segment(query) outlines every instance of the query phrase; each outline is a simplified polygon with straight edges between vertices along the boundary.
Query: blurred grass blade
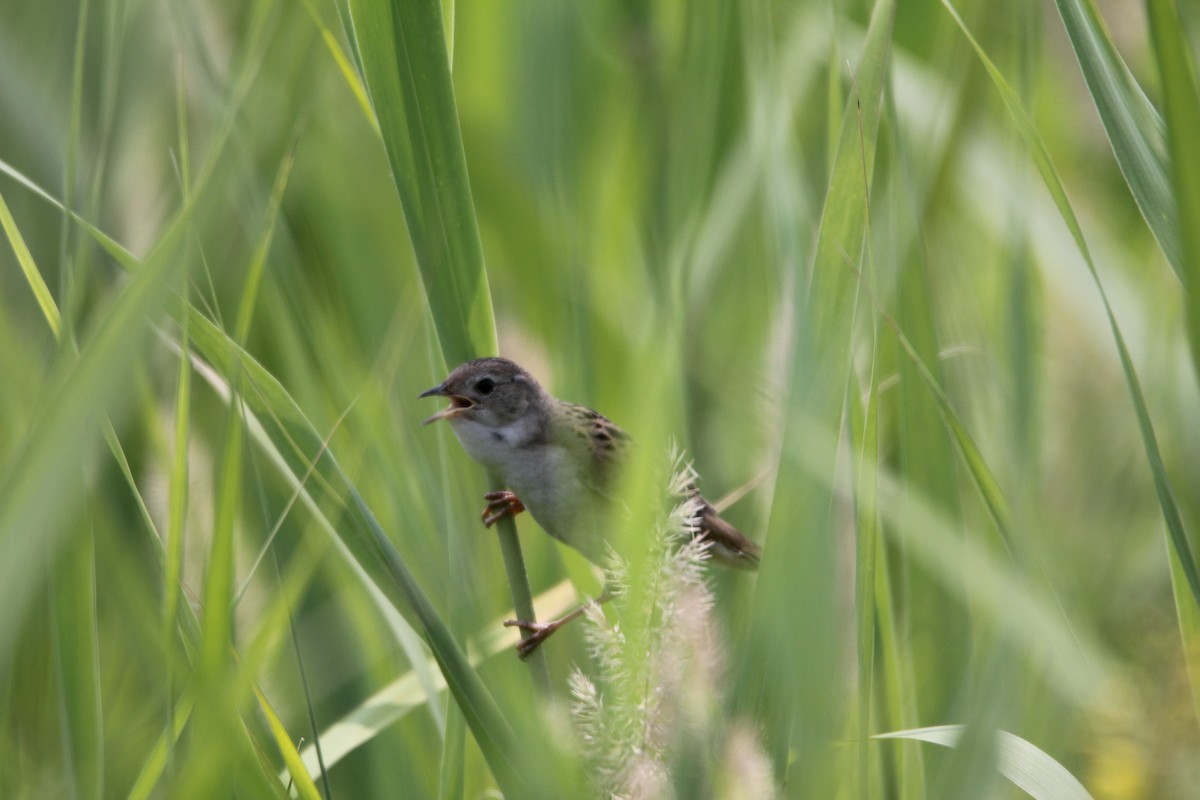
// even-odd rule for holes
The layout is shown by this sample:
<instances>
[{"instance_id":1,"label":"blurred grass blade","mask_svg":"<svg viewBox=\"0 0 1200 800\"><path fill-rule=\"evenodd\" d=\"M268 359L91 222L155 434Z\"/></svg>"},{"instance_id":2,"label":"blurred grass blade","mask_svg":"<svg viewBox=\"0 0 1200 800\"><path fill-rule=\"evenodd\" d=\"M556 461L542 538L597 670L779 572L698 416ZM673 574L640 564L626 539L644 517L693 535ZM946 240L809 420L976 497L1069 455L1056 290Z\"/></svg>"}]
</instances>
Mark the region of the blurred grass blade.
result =
<instances>
[{"instance_id":1,"label":"blurred grass blade","mask_svg":"<svg viewBox=\"0 0 1200 800\"><path fill-rule=\"evenodd\" d=\"M1168 549L1173 592L1183 646L1185 662L1192 697L1193 707L1197 720L1200 721L1200 609L1185 590L1186 582L1178 557L1174 550Z\"/></svg>"},{"instance_id":2,"label":"blurred grass blade","mask_svg":"<svg viewBox=\"0 0 1200 800\"><path fill-rule=\"evenodd\" d=\"M1171 265L1182 280L1184 276L1178 219L1165 163L1166 150L1162 120L1139 86L1114 45L1092 0L1056 0L1057 6L1118 164L1138 207Z\"/></svg>"},{"instance_id":3,"label":"blurred grass blade","mask_svg":"<svg viewBox=\"0 0 1200 800\"><path fill-rule=\"evenodd\" d=\"M62 719L67 743L68 775L74 796L78 798L98 798L103 796L104 776L104 746L96 598L95 551L92 527L85 523L85 530L78 535L73 545L62 554L51 574L52 595L55 606L53 615L57 662L55 666L62 696Z\"/></svg>"},{"instance_id":4,"label":"blurred grass blade","mask_svg":"<svg viewBox=\"0 0 1200 800\"><path fill-rule=\"evenodd\" d=\"M215 679L223 666L227 648L231 645L235 576L235 525L240 512L243 473L244 427L241 402L238 397L242 374L239 362L235 363L230 383L233 388L233 400L230 404L225 441L214 482L217 487L213 528L204 589L204 618L201 666L205 680ZM235 341L243 345L249 333L258 294L274 234L277 216L291 171L295 137L277 170L255 249L247 266L235 324Z\"/></svg>"},{"instance_id":5,"label":"blurred grass blade","mask_svg":"<svg viewBox=\"0 0 1200 800\"><path fill-rule=\"evenodd\" d=\"M1024 739L1006 731L997 731L995 740L997 768L1010 781L1037 800L1093 800L1091 796L1082 784L1058 762L1043 751ZM908 739L932 743L951 748L956 747L965 729L963 725L945 725L913 729L875 735L875 739Z\"/></svg>"},{"instance_id":6,"label":"blurred grass blade","mask_svg":"<svg viewBox=\"0 0 1200 800\"><path fill-rule=\"evenodd\" d=\"M160 239L143 265L132 277L87 342L83 343L79 356L61 349L48 395L22 444L4 466L7 473L0 487L0 627L0 653L8 653L37 583L38 570L30 568L44 548L51 557L67 537L66 518L78 499L70 494L47 498L47 488L61 486L93 459L105 414L115 423L123 417L129 403L127 386L149 335L149 322L162 307L171 284L186 261L178 252L181 236L195 206L194 201L186 205Z\"/></svg>"},{"instance_id":7,"label":"blurred grass blade","mask_svg":"<svg viewBox=\"0 0 1200 800\"><path fill-rule=\"evenodd\" d=\"M142 767L127 796L127 800L147 800L154 795L155 789L167 768L170 754L189 719L193 708L193 703L190 695L185 693L176 702L170 713L171 721L145 755Z\"/></svg>"},{"instance_id":8,"label":"blurred grass blade","mask_svg":"<svg viewBox=\"0 0 1200 800\"><path fill-rule=\"evenodd\" d=\"M204 586L203 632L200 665L204 679L217 682L223 674L232 641L234 572L235 568L235 528L240 509L243 459L244 426L236 393L228 411L224 445L213 479L216 490L213 528Z\"/></svg>"},{"instance_id":9,"label":"blurred grass blade","mask_svg":"<svg viewBox=\"0 0 1200 800\"><path fill-rule=\"evenodd\" d=\"M940 382L911 341L896 321L878 301L869 286L863 286L871 298L876 310L888 324L907 359L906 363L915 371L932 399L938 416L949 432L952 440L978 491L992 519L1006 542L1011 545L1011 512L999 483L970 434L955 411Z\"/></svg>"},{"instance_id":10,"label":"blurred grass blade","mask_svg":"<svg viewBox=\"0 0 1200 800\"><path fill-rule=\"evenodd\" d=\"M259 291L276 229L276 222L294 162L294 153L302 125L297 125L287 152L279 164L269 197L257 245L245 272L246 276L236 318L234 338L241 346L245 345L253 318Z\"/></svg>"},{"instance_id":11,"label":"blurred grass blade","mask_svg":"<svg viewBox=\"0 0 1200 800\"><path fill-rule=\"evenodd\" d=\"M164 596L163 609L163 643L167 656L165 660L167 723L168 730L174 729L175 695L175 659L171 656L183 597L184 543L189 495L189 471L191 396L190 341L187 308L189 294L185 284L181 293L180 363L176 383L174 434L168 492L168 509L167 532L163 573Z\"/></svg>"},{"instance_id":12,"label":"blurred grass blade","mask_svg":"<svg viewBox=\"0 0 1200 800\"><path fill-rule=\"evenodd\" d=\"M349 88L364 116L378 134L379 126L366 91L355 65L351 61L353 54L349 57L343 50L337 36L323 21L312 0L303 0L304 6L321 35L326 47L334 61L339 73ZM336 4L339 14L343 13L344 0L338 0Z\"/></svg>"},{"instance_id":13,"label":"blurred grass blade","mask_svg":"<svg viewBox=\"0 0 1200 800\"><path fill-rule=\"evenodd\" d=\"M53 554L46 561L51 586L52 620L55 649L55 668L60 696L69 782L74 796L84 798L100 797L104 786L104 747L97 633L94 535L90 525L86 525L73 546L56 559ZM52 296L42 277L2 195L0 195L0 222L55 340L62 337L62 320ZM71 482L82 482L85 476L82 472L65 478Z\"/></svg>"},{"instance_id":14,"label":"blurred grass blade","mask_svg":"<svg viewBox=\"0 0 1200 800\"><path fill-rule=\"evenodd\" d=\"M964 34L985 66L1031 154L1047 188L1084 259L1102 302L1134 408L1144 449L1151 469L1159 502L1171 544L1176 550L1194 602L1200 604L1200 574L1166 468L1133 363L1078 221L1045 145L1014 92L971 33L948 0L941 1Z\"/></svg>"},{"instance_id":15,"label":"blurred grass blade","mask_svg":"<svg viewBox=\"0 0 1200 800\"><path fill-rule=\"evenodd\" d=\"M461 800L464 795L466 729L464 716L455 703L450 705L446 713L447 718L443 740L439 777L438 800Z\"/></svg>"},{"instance_id":16,"label":"blurred grass blade","mask_svg":"<svg viewBox=\"0 0 1200 800\"><path fill-rule=\"evenodd\" d=\"M35 263L32 255L21 234L1 193L0 194L0 226L2 226L29 286L56 339L60 334L62 325L61 316L52 295Z\"/></svg>"},{"instance_id":17,"label":"blurred grass blade","mask_svg":"<svg viewBox=\"0 0 1200 800\"><path fill-rule=\"evenodd\" d=\"M289 736L282 722L261 690L256 687L255 693L260 709L266 718L270 729L285 763L294 789L303 800L321 800L321 795L299 756L295 744Z\"/></svg>"},{"instance_id":18,"label":"blurred grass blade","mask_svg":"<svg viewBox=\"0 0 1200 800\"><path fill-rule=\"evenodd\" d=\"M1163 100L1168 129L1167 137L1171 159L1171 175L1181 243L1187 331L1196 376L1200 377L1200 149L1197 145L1197 135L1200 130L1200 93L1189 43L1178 5L1172 0L1149 0L1148 5L1151 35L1163 89ZM1181 591L1182 579L1187 578L1180 552L1171 551L1171 574L1194 708L1200 720L1200 604Z\"/></svg>"},{"instance_id":19,"label":"blurred grass blade","mask_svg":"<svg viewBox=\"0 0 1200 800\"><path fill-rule=\"evenodd\" d=\"M962 532L962 522L949 520L937 505L914 491L898 476L880 467L876 476L879 509L885 534L902 544L907 557L924 568L960 602L969 605L1012 641L1030 662L1044 670L1046 682L1073 703L1096 705L1108 697L1115 672L1111 656L1087 633L1071 628L1057 612L1057 605L1035 586L1027 586L1024 573L995 555L977 532ZM838 489L841 476L827 473L827 453L837 448L837 441L814 422L802 418L798 422L811 446L807 451L797 454L797 463L807 474L826 483L831 490ZM963 564L972 564L971 581L963 581ZM862 473L875 468L869 461L863 461Z\"/></svg>"},{"instance_id":20,"label":"blurred grass blade","mask_svg":"<svg viewBox=\"0 0 1200 800\"><path fill-rule=\"evenodd\" d=\"M916 725L919 721L917 683L915 679L910 639L902 634L898 604L895 599L899 593L893 589L889 569L888 548L881 536L877 545L876 587L874 593L876 604L879 663L879 685L882 698L877 716L877 720L889 722L888 727ZM900 745L890 761L897 786L897 796L903 800L923 800L926 796L924 760L920 747Z\"/></svg>"},{"instance_id":21,"label":"blurred grass blade","mask_svg":"<svg viewBox=\"0 0 1200 800\"><path fill-rule=\"evenodd\" d=\"M1183 284L1186 289L1187 326L1196 373L1200 377L1200 149L1197 145L1197 137L1200 133L1200 92L1185 26L1176 0L1148 0L1150 30L1163 90L1163 102L1167 124L1167 139L1171 162L1170 175L1180 239Z\"/></svg>"},{"instance_id":22,"label":"blurred grass blade","mask_svg":"<svg viewBox=\"0 0 1200 800\"><path fill-rule=\"evenodd\" d=\"M855 572L856 650L858 666L856 746L858 750L857 789L854 796L868 797L870 776L868 739L875 687L875 642L879 634L876 627L877 611L876 592L881 538L877 502L876 469L864 470L863 463L869 461L877 465L879 454L878 411L878 396L872 371L871 382L864 404L857 399L863 395L858 381L852 378L853 391L848 398L851 442L855 457L856 476L854 483L855 518Z\"/></svg>"},{"instance_id":23,"label":"blurred grass blade","mask_svg":"<svg viewBox=\"0 0 1200 800\"><path fill-rule=\"evenodd\" d=\"M857 264L866 238L867 213L882 92L887 73L895 8L891 0L876 2L855 74L855 92L849 100L853 110L845 115L821 219L809 293L796 301L802 310L794 347L779 472L773 497L762 570L755 593L749 641L742 658L743 676L738 680L739 706L761 717L777 780L802 795L827 796L834 771L800 770L789 777L789 763L827 763L840 711L838 694L827 691L838 672L836 654L842 651L840 624L834 607L836 560L828 476L813 475L800 464L803 455L811 454L811 438L802 431L802 423L809 418L830 430L841 430L849 384L854 320L858 302L858 282L845 264L847 256ZM836 448L819 450L827 459L819 472L836 472ZM795 609L804 609L795 636L780 637L780 626L796 626Z\"/></svg>"}]
</instances>

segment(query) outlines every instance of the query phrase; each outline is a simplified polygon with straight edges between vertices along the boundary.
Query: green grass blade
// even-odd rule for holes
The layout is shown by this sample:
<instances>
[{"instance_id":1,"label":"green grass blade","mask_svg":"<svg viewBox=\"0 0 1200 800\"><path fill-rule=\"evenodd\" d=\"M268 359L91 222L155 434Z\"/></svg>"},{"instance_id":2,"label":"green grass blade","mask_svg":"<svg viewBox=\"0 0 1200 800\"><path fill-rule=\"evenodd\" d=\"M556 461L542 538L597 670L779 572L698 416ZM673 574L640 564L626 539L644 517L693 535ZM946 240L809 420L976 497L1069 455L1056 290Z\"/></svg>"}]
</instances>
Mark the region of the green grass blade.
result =
<instances>
[{"instance_id":1,"label":"green grass blade","mask_svg":"<svg viewBox=\"0 0 1200 800\"><path fill-rule=\"evenodd\" d=\"M190 696L185 694L177 700L171 714L172 724L166 727L154 743L146 752L142 767L128 794L128 800L147 800L154 795L155 789L167 768L171 752L189 719L194 708Z\"/></svg>"},{"instance_id":2,"label":"green grass blade","mask_svg":"<svg viewBox=\"0 0 1200 800\"><path fill-rule=\"evenodd\" d=\"M1080 782L1056 760L1028 741L1006 731L996 731L997 768L1004 776L1036 800L1093 800L1091 796ZM965 725L945 725L878 734L875 739L908 739L932 743L947 747L956 747L965 730Z\"/></svg>"},{"instance_id":3,"label":"green grass blade","mask_svg":"<svg viewBox=\"0 0 1200 800\"><path fill-rule=\"evenodd\" d=\"M874 593L876 604L879 663L879 683L882 696L877 718L889 727L906 727L918 724L919 714L916 707L918 699L910 641L901 632L897 595L890 576L888 550L884 540L881 536L877 546L876 586ZM924 759L920 747L900 745L891 756L891 773L894 777L896 795L903 800L923 800L926 796Z\"/></svg>"},{"instance_id":4,"label":"green grass blade","mask_svg":"<svg viewBox=\"0 0 1200 800\"><path fill-rule=\"evenodd\" d=\"M176 383L173 448L168 493L168 516L163 577L164 593L163 642L169 653L179 624L180 602L182 598L186 524L189 495L189 454L191 403L190 341L187 308L188 293L185 285L181 294L182 318L180 337L180 364ZM167 729L174 729L175 660L168 656L165 667L167 700Z\"/></svg>"},{"instance_id":5,"label":"green grass blade","mask_svg":"<svg viewBox=\"0 0 1200 800\"><path fill-rule=\"evenodd\" d=\"M858 750L857 778L858 786L857 796L870 797L870 775L868 742L875 689L876 638L879 634L876 628L876 592L881 541L877 499L876 470L862 467L865 462L877 463L879 455L878 398L872 374L872 383L864 405L857 400L861 396L858 380L852 382L853 390L849 398L851 443L856 458L855 499L855 577L856 649L858 668L856 746Z\"/></svg>"},{"instance_id":6,"label":"green grass blade","mask_svg":"<svg viewBox=\"0 0 1200 800\"><path fill-rule=\"evenodd\" d=\"M349 4L366 83L403 205L406 221L446 361L453 364L496 352L496 338L488 285L471 196L438 0L414 0L407 2L380 0L351 0Z\"/></svg>"},{"instance_id":7,"label":"green grass blade","mask_svg":"<svg viewBox=\"0 0 1200 800\"><path fill-rule=\"evenodd\" d=\"M244 345L250 330L259 290L274 236L278 214L288 182L294 162L295 136L292 144L278 168L269 198L259 240L246 270L246 277L235 323L235 340Z\"/></svg>"},{"instance_id":8,"label":"green grass blade","mask_svg":"<svg viewBox=\"0 0 1200 800\"><path fill-rule=\"evenodd\" d=\"M30 251L23 238L1 193L0 195L0 224L3 228L27 282L53 333L56 338L60 335L62 324L60 312L47 285L43 279Z\"/></svg>"},{"instance_id":9,"label":"green grass blade","mask_svg":"<svg viewBox=\"0 0 1200 800\"><path fill-rule=\"evenodd\" d=\"M452 704L447 710L445 734L443 738L442 755L439 773L439 781L438 800L460 800L464 797L465 753L466 734L465 717L456 705Z\"/></svg>"},{"instance_id":10,"label":"green grass blade","mask_svg":"<svg viewBox=\"0 0 1200 800\"><path fill-rule=\"evenodd\" d=\"M320 33L328 51L336 64L339 74L347 85L357 104L372 127L378 132L379 126L366 91L355 65L351 60L352 56L347 56L336 35L323 21L312 0L303 0L305 8ZM341 15L344 3L337 2L338 11Z\"/></svg>"},{"instance_id":11,"label":"green grass blade","mask_svg":"<svg viewBox=\"0 0 1200 800\"><path fill-rule=\"evenodd\" d=\"M305 800L321 800L321 795L299 756L294 743L289 736L283 723L275 712L264 694L256 688L255 693L260 709L266 718L272 734L288 769L292 784L297 794Z\"/></svg>"},{"instance_id":12,"label":"green grass blade","mask_svg":"<svg viewBox=\"0 0 1200 800\"><path fill-rule=\"evenodd\" d=\"M1011 525L1011 512L999 483L970 434L955 411L939 380L895 319L882 308L872 294L876 309L890 327L906 357L906 363L912 368L914 377L919 377L934 403L937 415L945 426L993 521L1004 538L1009 541ZM933 487L926 487L926 491L931 491Z\"/></svg>"},{"instance_id":13,"label":"green grass blade","mask_svg":"<svg viewBox=\"0 0 1200 800\"><path fill-rule=\"evenodd\" d=\"M1187 291L1186 298L1187 325L1196 372L1200 376L1200 147L1195 146L1200 128L1200 92L1197 87L1197 76L1179 7L1174 0L1149 0L1148 5L1151 35L1163 88L1163 102L1167 126L1167 143L1171 158L1170 175L1180 239L1181 274Z\"/></svg>"},{"instance_id":14,"label":"green grass blade","mask_svg":"<svg viewBox=\"0 0 1200 800\"><path fill-rule=\"evenodd\" d=\"M230 407L223 450L213 478L216 488L213 531L205 578L204 595L203 632L200 669L208 681L218 681L224 673L232 640L235 540L235 528L240 509L243 466L244 427L236 395Z\"/></svg>"},{"instance_id":15,"label":"green grass blade","mask_svg":"<svg viewBox=\"0 0 1200 800\"><path fill-rule=\"evenodd\" d=\"M1168 550L1173 592L1183 646L1185 663L1192 695L1193 709L1200 722L1200 609L1186 590L1187 584L1177 555L1174 550Z\"/></svg>"},{"instance_id":16,"label":"green grass blade","mask_svg":"<svg viewBox=\"0 0 1200 800\"><path fill-rule=\"evenodd\" d=\"M104 777L104 748L99 661L98 625L96 615L96 570L93 532L89 528L77 536L73 544L60 558L51 580L54 604L54 623L57 660L56 667L62 698L64 737L67 744L68 771L74 796L80 798L98 798L103 795Z\"/></svg>"},{"instance_id":17,"label":"green grass blade","mask_svg":"<svg viewBox=\"0 0 1200 800\"><path fill-rule=\"evenodd\" d=\"M205 610L201 659L202 672L208 680L213 680L222 672L227 650L231 643L235 576L235 527L241 504L241 486L243 473L244 427L241 402L237 399L242 373L240 364L234 363L232 371L235 402L230 405L224 446L214 483L217 487L211 548L205 580ZM247 268L235 324L235 342L244 343L249 333L258 294L274 234L277 215L292 170L294 143L278 167L257 243Z\"/></svg>"},{"instance_id":18,"label":"green grass blade","mask_svg":"<svg viewBox=\"0 0 1200 800\"><path fill-rule=\"evenodd\" d=\"M1138 207L1171 265L1180 277L1184 276L1179 224L1165 161L1166 150L1162 120L1139 86L1117 51L1092 0L1055 0L1118 164Z\"/></svg>"}]
</instances>

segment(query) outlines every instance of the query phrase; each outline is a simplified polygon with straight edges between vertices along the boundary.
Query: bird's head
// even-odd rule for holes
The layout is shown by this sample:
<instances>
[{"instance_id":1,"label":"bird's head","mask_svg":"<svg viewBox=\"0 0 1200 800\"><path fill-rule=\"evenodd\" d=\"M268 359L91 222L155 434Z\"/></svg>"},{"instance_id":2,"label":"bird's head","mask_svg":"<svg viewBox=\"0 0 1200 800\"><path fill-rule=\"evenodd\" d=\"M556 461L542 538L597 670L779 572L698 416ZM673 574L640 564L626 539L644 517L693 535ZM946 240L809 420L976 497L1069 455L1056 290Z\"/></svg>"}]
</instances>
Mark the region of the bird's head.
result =
<instances>
[{"instance_id":1,"label":"bird's head","mask_svg":"<svg viewBox=\"0 0 1200 800\"><path fill-rule=\"evenodd\" d=\"M419 397L439 396L449 398L450 405L426 419L423 424L445 419L453 424L466 421L492 428L505 428L528 413L531 408L537 409L547 401L547 395L535 379L517 364L507 359L491 357L467 362L455 368L443 383L420 394Z\"/></svg>"}]
</instances>

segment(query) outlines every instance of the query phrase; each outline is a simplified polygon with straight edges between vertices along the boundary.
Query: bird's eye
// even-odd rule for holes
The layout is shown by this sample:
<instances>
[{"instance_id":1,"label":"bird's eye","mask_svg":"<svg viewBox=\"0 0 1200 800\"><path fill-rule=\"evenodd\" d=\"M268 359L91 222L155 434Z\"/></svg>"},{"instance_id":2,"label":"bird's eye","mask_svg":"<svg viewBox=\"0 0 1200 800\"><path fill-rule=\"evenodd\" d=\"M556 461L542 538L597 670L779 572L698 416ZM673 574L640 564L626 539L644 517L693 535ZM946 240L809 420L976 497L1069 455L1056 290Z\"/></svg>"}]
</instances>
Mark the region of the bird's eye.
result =
<instances>
[{"instance_id":1,"label":"bird's eye","mask_svg":"<svg viewBox=\"0 0 1200 800\"><path fill-rule=\"evenodd\" d=\"M495 389L495 382L489 378L484 378L476 383L475 387L478 392L483 395L488 395Z\"/></svg>"}]
</instances>

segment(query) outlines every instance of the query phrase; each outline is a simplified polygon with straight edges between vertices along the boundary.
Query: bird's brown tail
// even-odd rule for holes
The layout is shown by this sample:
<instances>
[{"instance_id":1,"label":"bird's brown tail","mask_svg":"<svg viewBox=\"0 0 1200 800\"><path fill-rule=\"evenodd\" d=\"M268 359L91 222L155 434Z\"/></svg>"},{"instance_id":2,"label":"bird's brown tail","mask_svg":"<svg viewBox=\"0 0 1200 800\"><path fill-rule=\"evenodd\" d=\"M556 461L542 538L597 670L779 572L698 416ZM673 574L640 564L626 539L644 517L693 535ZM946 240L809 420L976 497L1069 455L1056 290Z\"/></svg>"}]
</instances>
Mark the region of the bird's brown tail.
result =
<instances>
[{"instance_id":1,"label":"bird's brown tail","mask_svg":"<svg viewBox=\"0 0 1200 800\"><path fill-rule=\"evenodd\" d=\"M697 492L692 495L700 504L695 520L696 536L711 541L709 552L711 559L728 567L752 570L757 570L761 556L761 547L743 534L735 527L719 516L714 507Z\"/></svg>"}]
</instances>

